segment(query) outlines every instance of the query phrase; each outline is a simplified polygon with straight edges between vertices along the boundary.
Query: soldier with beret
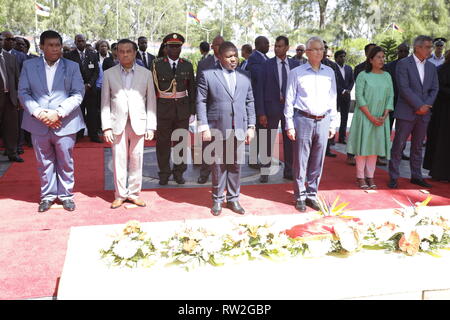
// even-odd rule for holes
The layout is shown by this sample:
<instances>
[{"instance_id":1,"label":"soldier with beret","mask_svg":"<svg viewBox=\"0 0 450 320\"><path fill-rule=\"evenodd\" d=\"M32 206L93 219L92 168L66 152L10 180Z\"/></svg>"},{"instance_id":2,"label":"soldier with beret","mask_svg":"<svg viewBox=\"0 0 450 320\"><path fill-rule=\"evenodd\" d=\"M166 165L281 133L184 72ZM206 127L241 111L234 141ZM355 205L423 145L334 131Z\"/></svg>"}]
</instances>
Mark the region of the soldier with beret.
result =
<instances>
[{"instance_id":1,"label":"soldier with beret","mask_svg":"<svg viewBox=\"0 0 450 320\"><path fill-rule=\"evenodd\" d=\"M156 149L159 172L159 185L167 185L169 178L172 174L176 183L181 184L186 183L182 175L187 168L187 164L183 162L179 164L174 164L172 170L170 166L170 158L172 143L172 133L177 129L185 129L186 133L189 127L189 123L195 120L195 92L194 88L195 84L193 67L191 63L185 59L180 58L181 48L185 40L183 36L177 33L171 33L164 38L163 42L166 46L168 54L161 58L155 59L152 69L154 81L156 89L157 103L157 124ZM175 145L181 142L182 138L175 141ZM178 155L183 156L182 152Z\"/></svg>"},{"instance_id":2,"label":"soldier with beret","mask_svg":"<svg viewBox=\"0 0 450 320\"><path fill-rule=\"evenodd\" d=\"M447 40L446 38L439 37L441 38L436 38L433 40L433 44L435 48L434 52L428 60L432 63L437 67L443 64L445 60L445 58L443 54L445 45L445 44Z\"/></svg>"}]
</instances>

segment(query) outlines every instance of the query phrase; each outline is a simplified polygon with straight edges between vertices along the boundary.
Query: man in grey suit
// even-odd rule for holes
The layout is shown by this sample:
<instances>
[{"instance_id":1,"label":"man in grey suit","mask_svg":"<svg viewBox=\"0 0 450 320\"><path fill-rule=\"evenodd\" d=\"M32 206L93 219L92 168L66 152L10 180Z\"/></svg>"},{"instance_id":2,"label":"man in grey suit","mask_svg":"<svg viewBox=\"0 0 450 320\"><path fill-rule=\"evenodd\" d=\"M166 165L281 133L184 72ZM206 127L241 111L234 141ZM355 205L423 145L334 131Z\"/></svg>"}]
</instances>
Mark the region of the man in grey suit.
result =
<instances>
[{"instance_id":1,"label":"man in grey suit","mask_svg":"<svg viewBox=\"0 0 450 320\"><path fill-rule=\"evenodd\" d=\"M227 207L238 214L244 214L245 210L239 205L240 185L240 165L243 161L244 141L251 141L255 133L255 120L254 102L251 83L249 75L244 71L236 69L238 65L238 50L232 42L224 42L219 49L219 57L220 65L213 69L206 70L199 75L197 89L197 99L196 104L198 118L200 122L199 130L204 141L214 141L206 148L213 150L214 156L206 158L207 163L212 163L212 190L213 206L210 212L215 216L220 215L225 198L224 192L227 188Z\"/></svg>"},{"instance_id":2,"label":"man in grey suit","mask_svg":"<svg viewBox=\"0 0 450 320\"><path fill-rule=\"evenodd\" d=\"M431 109L438 92L439 86L436 67L426 59L431 53L433 46L431 37L420 35L414 41L414 54L399 61L396 68L396 81L399 91L399 95L394 114L396 120L395 135L391 151L391 159L389 163L389 170L390 180L388 184L389 188L398 188L399 168L403 149L409 136L411 135L410 168L411 168L411 183L427 188L433 187L423 179L421 171L423 159L422 151L423 145L431 115Z\"/></svg>"},{"instance_id":3,"label":"man in grey suit","mask_svg":"<svg viewBox=\"0 0 450 320\"><path fill-rule=\"evenodd\" d=\"M197 69L197 79L204 70L214 69L218 65L219 61L219 49L220 45L225 41L222 36L218 35L213 39L212 46L214 54L207 57L199 62ZM211 173L211 169L209 165L205 163L205 162L202 156L202 161L200 170L200 174L197 181L199 184L203 184L207 182L210 174ZM202 146L202 154L207 144L208 146L208 141L203 141Z\"/></svg>"},{"instance_id":4,"label":"man in grey suit","mask_svg":"<svg viewBox=\"0 0 450 320\"><path fill-rule=\"evenodd\" d=\"M281 120L283 139L284 165L284 178L292 181L292 141L286 136L285 125L285 118L283 114L285 101L288 75L290 71L300 65L300 61L286 57L289 49L289 39L283 35L276 38L274 50L276 56L268 60L263 66L261 79L258 83L259 87L257 94L261 95L260 98L255 100L259 102L256 106L256 113L260 125L267 130L267 155L263 155L270 162L266 163L261 159L262 164L260 180L261 183L267 183L271 164L271 160L275 137L275 131L278 135L278 127ZM264 132L263 129L259 132Z\"/></svg>"},{"instance_id":5,"label":"man in grey suit","mask_svg":"<svg viewBox=\"0 0 450 320\"><path fill-rule=\"evenodd\" d=\"M43 57L25 61L19 81L19 97L25 109L22 127L30 132L36 157L41 185L39 212L46 212L57 198L61 201L64 209L72 212L75 208L73 189L74 185L74 170L73 151L77 132L85 127L80 107L85 90L83 81L78 64L61 57L62 50L62 37L55 31L47 30L40 35L40 47L43 52Z\"/></svg>"},{"instance_id":6,"label":"man in grey suit","mask_svg":"<svg viewBox=\"0 0 450 320\"><path fill-rule=\"evenodd\" d=\"M6 153L10 161L19 162L25 161L18 155L17 150L19 135L19 118L17 92L17 88L19 76L19 72L18 65L14 56L5 51L0 46L0 122L2 129L2 135L6 149Z\"/></svg>"}]
</instances>

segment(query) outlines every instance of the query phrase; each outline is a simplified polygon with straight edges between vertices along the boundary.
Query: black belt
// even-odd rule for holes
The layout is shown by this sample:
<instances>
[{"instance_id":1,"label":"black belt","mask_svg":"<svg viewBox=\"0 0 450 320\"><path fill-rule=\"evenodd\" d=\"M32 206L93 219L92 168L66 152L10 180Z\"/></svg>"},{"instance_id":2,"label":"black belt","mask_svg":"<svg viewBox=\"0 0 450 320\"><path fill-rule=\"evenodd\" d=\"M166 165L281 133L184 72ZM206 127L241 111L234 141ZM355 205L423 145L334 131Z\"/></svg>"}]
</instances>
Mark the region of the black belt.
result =
<instances>
[{"instance_id":1,"label":"black belt","mask_svg":"<svg viewBox=\"0 0 450 320\"><path fill-rule=\"evenodd\" d=\"M312 115L308 113L301 110L298 110L299 113L304 116L308 118L313 119L319 121L325 118L326 114L324 115L318 116Z\"/></svg>"}]
</instances>

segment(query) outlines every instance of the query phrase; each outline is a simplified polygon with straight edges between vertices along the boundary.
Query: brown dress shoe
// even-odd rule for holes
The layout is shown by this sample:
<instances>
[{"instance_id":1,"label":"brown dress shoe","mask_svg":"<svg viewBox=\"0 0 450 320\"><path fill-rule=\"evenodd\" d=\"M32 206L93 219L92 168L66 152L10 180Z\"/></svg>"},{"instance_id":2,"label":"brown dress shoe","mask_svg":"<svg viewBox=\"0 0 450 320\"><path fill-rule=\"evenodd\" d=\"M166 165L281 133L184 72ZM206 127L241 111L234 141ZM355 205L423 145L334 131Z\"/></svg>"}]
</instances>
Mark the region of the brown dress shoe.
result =
<instances>
[{"instance_id":1,"label":"brown dress shoe","mask_svg":"<svg viewBox=\"0 0 450 320\"><path fill-rule=\"evenodd\" d=\"M127 199L131 202L136 205L140 207L146 207L146 205L145 201L141 200L143 199L137 198L135 199Z\"/></svg>"},{"instance_id":2,"label":"brown dress shoe","mask_svg":"<svg viewBox=\"0 0 450 320\"><path fill-rule=\"evenodd\" d=\"M120 199L116 199L112 202L111 207L113 209L119 208L123 204L124 200Z\"/></svg>"}]
</instances>

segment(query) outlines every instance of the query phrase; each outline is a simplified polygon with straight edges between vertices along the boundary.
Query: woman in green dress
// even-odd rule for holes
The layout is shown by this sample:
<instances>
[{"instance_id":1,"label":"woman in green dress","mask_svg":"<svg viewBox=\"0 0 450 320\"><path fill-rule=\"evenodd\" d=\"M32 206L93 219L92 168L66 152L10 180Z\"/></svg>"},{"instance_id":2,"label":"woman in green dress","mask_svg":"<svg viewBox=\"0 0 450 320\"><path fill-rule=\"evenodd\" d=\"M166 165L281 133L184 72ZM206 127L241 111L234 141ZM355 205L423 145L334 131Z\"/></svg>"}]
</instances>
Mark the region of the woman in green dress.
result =
<instances>
[{"instance_id":1,"label":"woman in green dress","mask_svg":"<svg viewBox=\"0 0 450 320\"><path fill-rule=\"evenodd\" d=\"M366 71L360 72L356 80L356 106L351 124L347 147L347 152L356 155L356 171L357 185L364 190L368 188L375 189L376 185L373 178L376 166L377 156L390 158L390 151L391 147L390 134L389 111L393 110L393 99L394 95L391 75L383 70L385 59L384 50L378 46L372 49L367 58Z\"/></svg>"}]
</instances>

